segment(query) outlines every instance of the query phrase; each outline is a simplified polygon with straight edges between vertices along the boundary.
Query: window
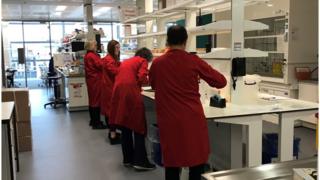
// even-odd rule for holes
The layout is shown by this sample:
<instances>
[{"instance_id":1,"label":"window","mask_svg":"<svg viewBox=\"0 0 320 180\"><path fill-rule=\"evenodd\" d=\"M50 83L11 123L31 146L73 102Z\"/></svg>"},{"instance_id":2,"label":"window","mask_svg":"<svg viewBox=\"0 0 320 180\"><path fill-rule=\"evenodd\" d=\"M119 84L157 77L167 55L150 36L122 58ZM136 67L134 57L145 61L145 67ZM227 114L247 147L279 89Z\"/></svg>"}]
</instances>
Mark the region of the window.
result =
<instances>
[{"instance_id":1,"label":"window","mask_svg":"<svg viewBox=\"0 0 320 180\"><path fill-rule=\"evenodd\" d=\"M33 22L12 21L8 22L2 22L4 48L5 66L13 68L18 70L15 76L15 80L19 82L19 86L23 86L26 76L28 82L35 81L35 80L40 82L39 78L41 74L40 70L43 66L47 67L50 56L49 52L56 53L58 49L62 49L65 48L62 43L64 36L73 34L76 29L87 31L84 27L85 27L83 22ZM101 42L106 50L107 44L112 38L120 42L122 47L126 47L130 50L136 48L137 40L125 44L121 41L124 36L124 26L120 23L103 23L101 22L94 25L96 29L102 28L106 37L101 37ZM25 47L26 64L18 64L18 54L17 49ZM29 87L33 85L38 85L35 83L28 83ZM136 26L133 31L137 31Z\"/></svg>"},{"instance_id":2,"label":"window","mask_svg":"<svg viewBox=\"0 0 320 180\"><path fill-rule=\"evenodd\" d=\"M60 22L52 22L50 23L51 33L51 41L55 43L61 43L61 41L63 37L63 24Z\"/></svg>"},{"instance_id":3,"label":"window","mask_svg":"<svg viewBox=\"0 0 320 180\"><path fill-rule=\"evenodd\" d=\"M9 23L4 23L2 24L3 28L3 33L5 36L4 38L8 40L9 42L18 41L22 42L23 41L22 32L22 22L7 22Z\"/></svg>"},{"instance_id":4,"label":"window","mask_svg":"<svg viewBox=\"0 0 320 180\"><path fill-rule=\"evenodd\" d=\"M124 28L121 23L113 23L113 39L118 40L116 41L120 41L124 36Z\"/></svg>"},{"instance_id":5,"label":"window","mask_svg":"<svg viewBox=\"0 0 320 180\"><path fill-rule=\"evenodd\" d=\"M24 25L24 41L45 41L49 42L49 32L48 23L32 22L25 22Z\"/></svg>"}]
</instances>

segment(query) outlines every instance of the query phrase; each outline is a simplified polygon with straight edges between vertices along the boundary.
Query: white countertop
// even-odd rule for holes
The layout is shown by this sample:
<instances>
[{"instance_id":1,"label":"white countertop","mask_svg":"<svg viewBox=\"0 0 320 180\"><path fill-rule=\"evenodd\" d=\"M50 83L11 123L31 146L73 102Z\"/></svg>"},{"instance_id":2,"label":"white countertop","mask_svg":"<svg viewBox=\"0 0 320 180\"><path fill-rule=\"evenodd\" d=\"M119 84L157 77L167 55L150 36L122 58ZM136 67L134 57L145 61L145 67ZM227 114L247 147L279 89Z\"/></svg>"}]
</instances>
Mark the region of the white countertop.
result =
<instances>
[{"instance_id":1,"label":"white countertop","mask_svg":"<svg viewBox=\"0 0 320 180\"><path fill-rule=\"evenodd\" d=\"M1 110L2 121L7 121L11 119L12 114L14 107L14 103L13 101L11 102L2 102L2 112Z\"/></svg>"},{"instance_id":2,"label":"white countertop","mask_svg":"<svg viewBox=\"0 0 320 180\"><path fill-rule=\"evenodd\" d=\"M279 113L286 112L302 111L309 110L313 110L318 109L318 104L316 103L289 98L285 98L261 93L259 95L259 99L255 102L251 104L243 105L239 105L231 103L227 103L225 108L218 108L203 104L204 113L207 119L216 118L224 118L238 116L258 115L263 114ZM155 99L154 92L147 91L143 91L142 94L148 98Z\"/></svg>"}]
</instances>

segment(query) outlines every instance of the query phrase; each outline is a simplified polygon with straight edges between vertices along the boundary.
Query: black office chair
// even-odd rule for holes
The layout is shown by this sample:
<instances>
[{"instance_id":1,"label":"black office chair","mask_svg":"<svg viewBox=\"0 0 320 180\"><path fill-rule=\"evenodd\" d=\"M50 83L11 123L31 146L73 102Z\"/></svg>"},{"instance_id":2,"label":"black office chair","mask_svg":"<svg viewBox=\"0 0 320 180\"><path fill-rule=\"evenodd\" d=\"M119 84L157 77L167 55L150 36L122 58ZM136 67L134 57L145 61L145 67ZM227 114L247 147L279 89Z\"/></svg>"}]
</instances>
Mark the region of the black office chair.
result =
<instances>
[{"instance_id":1,"label":"black office chair","mask_svg":"<svg viewBox=\"0 0 320 180\"><path fill-rule=\"evenodd\" d=\"M49 76L47 77L49 82L52 82L53 84L54 98L51 99L49 103L44 104L44 108L46 108L47 105L49 105L55 109L56 109L58 104L63 104L65 107L67 103L66 99L60 97L60 86L58 82L58 81L63 77L55 75L57 76ZM52 86L49 86L49 88L52 88Z\"/></svg>"}]
</instances>

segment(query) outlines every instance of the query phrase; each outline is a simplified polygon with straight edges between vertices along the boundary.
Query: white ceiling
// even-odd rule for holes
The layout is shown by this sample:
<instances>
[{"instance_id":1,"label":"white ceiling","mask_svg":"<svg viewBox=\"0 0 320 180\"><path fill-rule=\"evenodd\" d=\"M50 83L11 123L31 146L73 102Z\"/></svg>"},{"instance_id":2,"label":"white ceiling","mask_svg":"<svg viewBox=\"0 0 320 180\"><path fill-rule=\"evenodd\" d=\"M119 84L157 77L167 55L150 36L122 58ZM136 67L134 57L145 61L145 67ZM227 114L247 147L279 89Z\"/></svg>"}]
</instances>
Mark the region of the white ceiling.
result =
<instances>
[{"instance_id":1,"label":"white ceiling","mask_svg":"<svg viewBox=\"0 0 320 180\"><path fill-rule=\"evenodd\" d=\"M90 1L88 0L2 0L2 20L37 20L47 21L45 20L58 21L62 20L65 21L83 21L84 17L83 12L84 11L83 4L84 1ZM142 7L137 7L136 3L140 4L145 0L92 0L93 6L93 10L94 14L100 9L104 7L112 7L108 10L103 10L100 15L94 18L95 21L120 21L120 13L119 7L124 8L134 9L139 11L143 10ZM61 15L56 15L56 10L55 10L58 5L64 5L68 7L63 11ZM267 2L270 0L246 0L246 2L256 3L261 2ZM206 0L198 0L201 2ZM227 2L231 0L223 0Z\"/></svg>"},{"instance_id":2,"label":"white ceiling","mask_svg":"<svg viewBox=\"0 0 320 180\"><path fill-rule=\"evenodd\" d=\"M2 19L5 20L57 20L72 21L74 20L79 21L83 21L83 0L2 0ZM92 0L93 6L93 13L103 7L112 7L111 9L101 13L98 17L94 17L94 20L105 21L119 21L119 5L121 8L130 7L135 7L136 0ZM55 10L58 5L64 5L68 7L63 11L61 15L55 15L56 10Z\"/></svg>"}]
</instances>

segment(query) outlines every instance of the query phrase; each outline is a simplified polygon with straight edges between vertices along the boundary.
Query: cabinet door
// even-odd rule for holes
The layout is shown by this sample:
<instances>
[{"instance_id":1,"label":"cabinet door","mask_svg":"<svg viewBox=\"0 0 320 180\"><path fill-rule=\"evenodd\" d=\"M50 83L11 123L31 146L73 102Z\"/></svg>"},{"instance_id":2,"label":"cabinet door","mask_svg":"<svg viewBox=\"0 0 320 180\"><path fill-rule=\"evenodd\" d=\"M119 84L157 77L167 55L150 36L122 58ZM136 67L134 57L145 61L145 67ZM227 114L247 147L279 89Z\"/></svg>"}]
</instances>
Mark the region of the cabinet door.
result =
<instances>
[{"instance_id":1,"label":"cabinet door","mask_svg":"<svg viewBox=\"0 0 320 180\"><path fill-rule=\"evenodd\" d=\"M314 83L308 83L300 82L299 85L299 99L307 101L316 102L318 102L318 84Z\"/></svg>"},{"instance_id":2,"label":"cabinet door","mask_svg":"<svg viewBox=\"0 0 320 180\"><path fill-rule=\"evenodd\" d=\"M75 107L88 106L88 102L87 87L84 78L70 78L68 83L69 99L69 106L71 107Z\"/></svg>"}]
</instances>

